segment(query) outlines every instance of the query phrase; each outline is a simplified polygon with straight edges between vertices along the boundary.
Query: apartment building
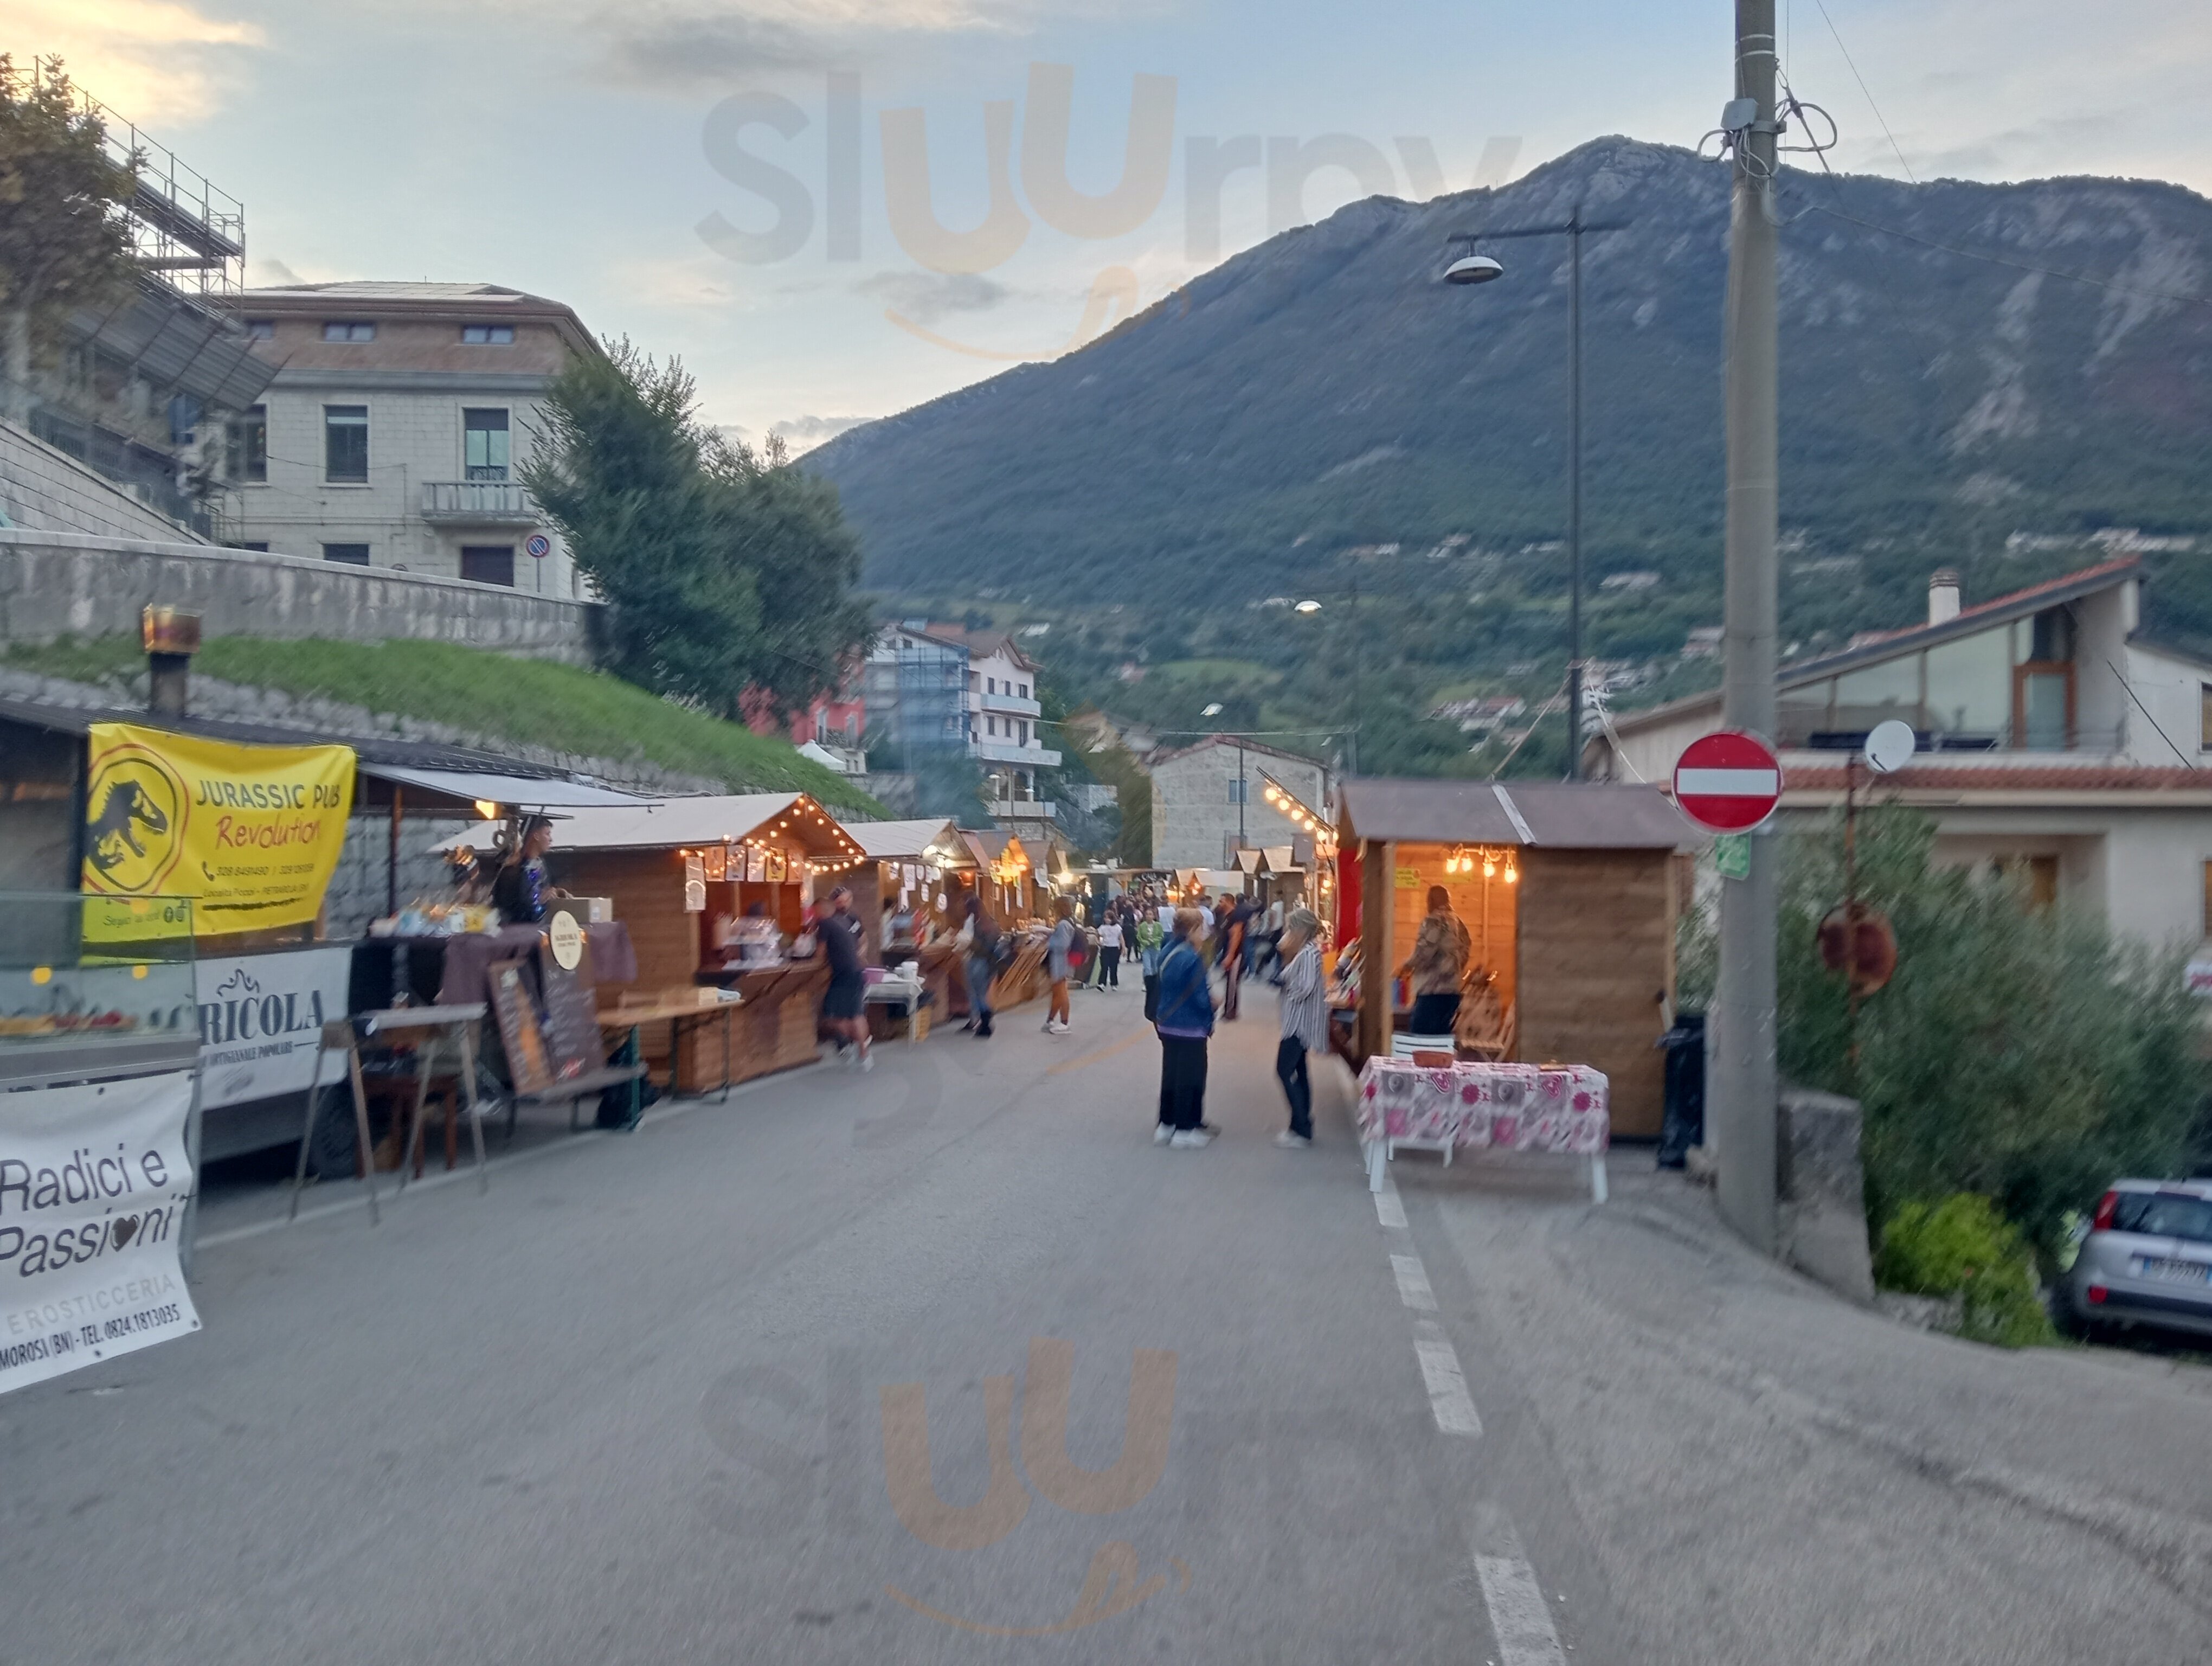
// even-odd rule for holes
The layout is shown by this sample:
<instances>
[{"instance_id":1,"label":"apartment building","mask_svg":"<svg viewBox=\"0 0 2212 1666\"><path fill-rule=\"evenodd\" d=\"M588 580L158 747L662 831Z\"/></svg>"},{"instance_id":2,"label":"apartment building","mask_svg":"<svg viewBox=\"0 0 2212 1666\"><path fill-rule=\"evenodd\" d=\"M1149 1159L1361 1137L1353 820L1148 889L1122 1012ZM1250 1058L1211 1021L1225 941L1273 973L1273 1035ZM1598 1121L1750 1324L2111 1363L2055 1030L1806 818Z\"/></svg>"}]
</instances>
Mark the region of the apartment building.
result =
<instances>
[{"instance_id":1,"label":"apartment building","mask_svg":"<svg viewBox=\"0 0 2212 1666\"><path fill-rule=\"evenodd\" d=\"M229 299L234 313L274 374L258 401L233 419L224 449L220 539L239 548L437 575L564 597L589 593L561 536L520 483L550 384L573 356L600 350L572 310L562 303L490 284L348 282L245 290Z\"/></svg>"},{"instance_id":2,"label":"apartment building","mask_svg":"<svg viewBox=\"0 0 2212 1666\"><path fill-rule=\"evenodd\" d=\"M2140 563L2131 558L2109 562L1974 605L1965 605L1957 575L1941 571L1931 581L1926 623L1902 630L1864 635L1839 653L1784 668L1778 677L1778 751L1784 770L1779 820L1805 825L1831 813L1844 795L1847 759L1876 724L1894 718L1914 728L1918 747L1909 763L1875 782L1861 774L1862 799L1920 806L1935 819L1937 860L2022 873L2036 902L2077 909L2149 944L2173 946L2212 936L2212 661L2142 633ZM1621 715L1585 749L1587 771L1595 778L1649 781L1666 788L1684 745L1723 725L1717 691Z\"/></svg>"}]
</instances>

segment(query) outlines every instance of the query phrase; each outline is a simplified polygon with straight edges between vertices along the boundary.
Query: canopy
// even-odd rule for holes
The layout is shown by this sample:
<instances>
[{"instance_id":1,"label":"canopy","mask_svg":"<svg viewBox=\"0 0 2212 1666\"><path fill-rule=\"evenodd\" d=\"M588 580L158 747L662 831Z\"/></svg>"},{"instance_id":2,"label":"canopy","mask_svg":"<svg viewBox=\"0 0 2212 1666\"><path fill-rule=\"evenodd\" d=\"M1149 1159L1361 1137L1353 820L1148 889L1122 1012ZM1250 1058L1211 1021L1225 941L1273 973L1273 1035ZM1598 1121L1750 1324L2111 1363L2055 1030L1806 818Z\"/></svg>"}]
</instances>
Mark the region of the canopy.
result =
<instances>
[{"instance_id":1,"label":"canopy","mask_svg":"<svg viewBox=\"0 0 2212 1666\"><path fill-rule=\"evenodd\" d=\"M358 774L407 789L444 796L459 806L490 805L501 809L526 812L617 807L637 810L658 801L641 795L559 778L538 778L497 773L404 767L361 760L356 764Z\"/></svg>"},{"instance_id":2,"label":"canopy","mask_svg":"<svg viewBox=\"0 0 2212 1666\"><path fill-rule=\"evenodd\" d=\"M761 832L789 832L817 854L849 862L865 859L864 848L806 793L767 793L678 798L655 803L631 800L623 807L579 807L556 834L556 848L569 850L669 849L741 841ZM441 849L465 844L479 849L489 849L496 830L487 822L445 842Z\"/></svg>"},{"instance_id":3,"label":"canopy","mask_svg":"<svg viewBox=\"0 0 2212 1666\"><path fill-rule=\"evenodd\" d=\"M1691 848L1702 842L1701 836L1661 791L1648 786L1621 783L1533 781L1496 782L1440 780L1355 779L1342 783L1340 803L1345 836L1355 841L1531 846L1565 849Z\"/></svg>"}]
</instances>

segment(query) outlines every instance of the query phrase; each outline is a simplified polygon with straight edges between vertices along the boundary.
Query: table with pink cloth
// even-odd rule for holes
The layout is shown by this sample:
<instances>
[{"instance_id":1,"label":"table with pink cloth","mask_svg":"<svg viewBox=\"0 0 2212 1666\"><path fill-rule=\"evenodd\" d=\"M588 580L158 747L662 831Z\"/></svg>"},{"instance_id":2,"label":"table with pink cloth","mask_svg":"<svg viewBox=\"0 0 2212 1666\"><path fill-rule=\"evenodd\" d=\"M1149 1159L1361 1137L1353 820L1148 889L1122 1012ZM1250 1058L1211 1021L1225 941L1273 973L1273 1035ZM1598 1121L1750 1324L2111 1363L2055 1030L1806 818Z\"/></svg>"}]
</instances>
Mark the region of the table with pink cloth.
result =
<instances>
[{"instance_id":1,"label":"table with pink cloth","mask_svg":"<svg viewBox=\"0 0 2212 1666\"><path fill-rule=\"evenodd\" d=\"M1425 1065L1406 1058L1370 1056L1359 1075L1354 1107L1371 1190L1382 1190L1385 1163L1399 1145L1449 1152L1458 1148L1555 1153L1588 1160L1593 1197L1602 1203L1606 1196L1604 1157L1609 1143L1608 1081L1603 1073L1587 1066L1461 1061L1449 1065Z\"/></svg>"}]
</instances>

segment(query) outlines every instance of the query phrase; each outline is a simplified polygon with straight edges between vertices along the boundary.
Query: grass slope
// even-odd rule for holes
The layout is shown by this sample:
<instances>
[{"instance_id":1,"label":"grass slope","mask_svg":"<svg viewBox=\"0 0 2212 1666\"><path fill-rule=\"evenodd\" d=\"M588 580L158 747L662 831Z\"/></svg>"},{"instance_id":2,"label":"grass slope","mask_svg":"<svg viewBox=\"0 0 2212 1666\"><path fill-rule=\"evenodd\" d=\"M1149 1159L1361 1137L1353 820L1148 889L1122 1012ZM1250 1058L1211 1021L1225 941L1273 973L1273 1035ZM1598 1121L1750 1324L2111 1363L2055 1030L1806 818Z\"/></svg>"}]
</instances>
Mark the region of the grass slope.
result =
<instances>
[{"instance_id":1,"label":"grass slope","mask_svg":"<svg viewBox=\"0 0 2212 1666\"><path fill-rule=\"evenodd\" d=\"M224 681L337 700L383 713L447 724L487 737L616 760L641 757L668 769L720 780L735 790L805 791L826 805L881 814L881 807L841 777L798 755L789 743L674 705L611 676L545 660L519 659L446 643L394 640L380 643L223 637L208 640L195 660L198 671ZM9 649L9 666L80 681L125 679L143 668L143 654L131 638L113 636Z\"/></svg>"}]
</instances>

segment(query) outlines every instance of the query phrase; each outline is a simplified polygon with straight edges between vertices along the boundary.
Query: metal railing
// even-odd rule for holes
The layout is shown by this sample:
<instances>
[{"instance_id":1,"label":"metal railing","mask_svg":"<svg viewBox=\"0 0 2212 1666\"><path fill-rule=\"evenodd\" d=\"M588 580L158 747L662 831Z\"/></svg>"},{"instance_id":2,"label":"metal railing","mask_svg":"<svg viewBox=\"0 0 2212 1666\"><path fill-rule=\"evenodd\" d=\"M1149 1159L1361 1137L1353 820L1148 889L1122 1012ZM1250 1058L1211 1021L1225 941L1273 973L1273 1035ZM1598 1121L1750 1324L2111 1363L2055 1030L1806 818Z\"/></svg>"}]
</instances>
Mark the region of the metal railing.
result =
<instances>
[{"instance_id":1,"label":"metal railing","mask_svg":"<svg viewBox=\"0 0 2212 1666\"><path fill-rule=\"evenodd\" d=\"M538 507L522 484L511 482L459 481L428 481L422 483L422 514L424 520L502 524L535 524L540 518Z\"/></svg>"}]
</instances>

